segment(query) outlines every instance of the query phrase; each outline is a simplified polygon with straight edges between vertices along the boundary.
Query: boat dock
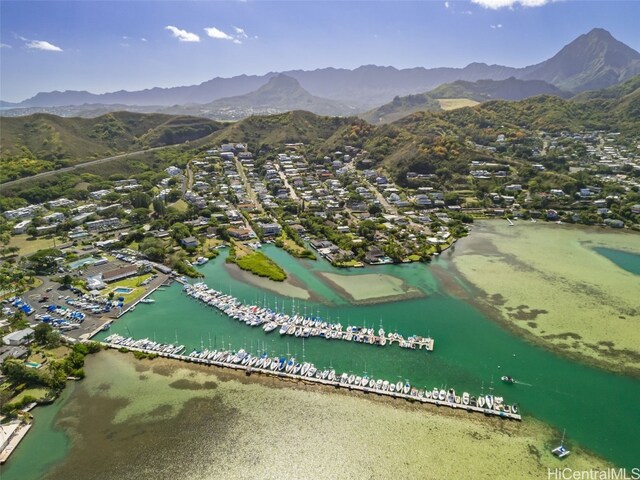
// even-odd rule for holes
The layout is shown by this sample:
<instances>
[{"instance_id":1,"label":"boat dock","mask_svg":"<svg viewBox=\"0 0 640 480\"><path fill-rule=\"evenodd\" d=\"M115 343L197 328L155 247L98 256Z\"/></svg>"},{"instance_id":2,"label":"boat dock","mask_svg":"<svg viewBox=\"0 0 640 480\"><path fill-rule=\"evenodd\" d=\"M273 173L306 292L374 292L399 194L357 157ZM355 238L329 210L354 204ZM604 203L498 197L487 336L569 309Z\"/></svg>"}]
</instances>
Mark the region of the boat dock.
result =
<instances>
[{"instance_id":1,"label":"boat dock","mask_svg":"<svg viewBox=\"0 0 640 480\"><path fill-rule=\"evenodd\" d=\"M523 420L516 405L506 405L501 397L491 397L492 408L488 408L484 400L486 396L478 396L479 403L465 391L462 396L458 396L453 389L418 389L405 382L395 383L380 379L376 380L345 373L337 375L334 370L319 370L309 363L295 363L295 359L282 357L268 358L265 353L259 357L250 355L243 350L237 352L221 351L193 352L189 355L173 352L185 350L183 346L176 347L172 345L158 344L147 339L139 340L113 335L101 343L106 347L153 354L163 357L187 362L245 371L246 375L262 374L290 380L306 382L402 399L409 401L464 410L519 421Z\"/></svg>"},{"instance_id":2,"label":"boat dock","mask_svg":"<svg viewBox=\"0 0 640 480\"><path fill-rule=\"evenodd\" d=\"M15 450L32 426L32 424L30 423L15 422L15 421L0 427L0 442L3 446L0 452L0 464L4 464Z\"/></svg>"},{"instance_id":3,"label":"boat dock","mask_svg":"<svg viewBox=\"0 0 640 480\"><path fill-rule=\"evenodd\" d=\"M344 329L340 323L330 323L320 318L304 316L299 314L290 315L276 312L268 308L255 305L244 305L236 298L211 288L202 282L193 285L185 284L183 290L188 296L205 304L213 307L230 317L253 327L260 326L268 333L278 328L281 335L293 335L297 337L320 337L329 340L335 339L380 346L397 344L401 348L425 350L429 352L434 350L434 339L430 337L424 337L413 335L406 338L397 333L387 333L381 328L376 332L371 328L356 326L349 326Z\"/></svg>"}]
</instances>

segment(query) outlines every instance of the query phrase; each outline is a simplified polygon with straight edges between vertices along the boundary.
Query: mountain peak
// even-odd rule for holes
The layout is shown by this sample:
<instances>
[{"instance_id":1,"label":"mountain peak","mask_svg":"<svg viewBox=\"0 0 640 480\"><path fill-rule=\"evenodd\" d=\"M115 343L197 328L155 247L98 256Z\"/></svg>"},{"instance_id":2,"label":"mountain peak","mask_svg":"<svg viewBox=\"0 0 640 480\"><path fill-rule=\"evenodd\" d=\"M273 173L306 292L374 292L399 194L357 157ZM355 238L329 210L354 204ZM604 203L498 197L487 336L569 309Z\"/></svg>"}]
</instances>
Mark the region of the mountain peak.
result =
<instances>
[{"instance_id":1,"label":"mountain peak","mask_svg":"<svg viewBox=\"0 0 640 480\"><path fill-rule=\"evenodd\" d=\"M583 36L590 38L595 38L600 40L613 41L617 41L611 34L610 32L602 28L596 27Z\"/></svg>"},{"instance_id":2,"label":"mountain peak","mask_svg":"<svg viewBox=\"0 0 640 480\"><path fill-rule=\"evenodd\" d=\"M523 79L535 79L544 80L557 86L562 89L577 92L593 89L605 88L640 73L640 53L614 38L608 31L601 28L594 28L589 32L580 36L565 46L552 58L532 67L528 67Z\"/></svg>"},{"instance_id":3,"label":"mountain peak","mask_svg":"<svg viewBox=\"0 0 640 480\"><path fill-rule=\"evenodd\" d=\"M261 88L266 89L297 89L302 88L299 82L294 78L284 74L277 74L269 79L269 81Z\"/></svg>"}]
</instances>

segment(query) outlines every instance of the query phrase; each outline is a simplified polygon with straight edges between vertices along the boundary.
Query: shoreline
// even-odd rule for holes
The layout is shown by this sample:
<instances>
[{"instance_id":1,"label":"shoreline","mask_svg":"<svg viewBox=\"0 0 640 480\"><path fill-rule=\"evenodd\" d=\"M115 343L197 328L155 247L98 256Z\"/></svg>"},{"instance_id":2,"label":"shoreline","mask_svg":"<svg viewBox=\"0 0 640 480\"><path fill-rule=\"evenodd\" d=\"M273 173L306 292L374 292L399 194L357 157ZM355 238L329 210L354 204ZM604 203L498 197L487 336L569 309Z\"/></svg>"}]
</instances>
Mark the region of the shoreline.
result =
<instances>
[{"instance_id":1,"label":"shoreline","mask_svg":"<svg viewBox=\"0 0 640 480\"><path fill-rule=\"evenodd\" d=\"M271 423L286 431L290 426L281 424L279 419L260 421L261 415L251 407L253 401L234 402L238 395L255 395L265 399L265 405L302 401L301 408L346 410L351 419L341 430L347 442L367 434L368 421L380 422L381 427L388 424L391 430L384 430L389 441L380 446L364 441L363 448L382 449L383 455L402 448L398 445L400 432L419 430L427 438L444 435L452 440L448 447L442 442L426 443L421 451L426 465L433 463L427 457L438 453L452 459L465 452L466 469L476 467L483 474L479 478L505 478L506 465L512 465L512 470L526 477L547 471L547 467L611 468L614 464L576 444L571 444L572 456L562 461L555 458L550 451L557 443L561 433L549 425L534 418L526 422L508 422L451 409L435 409L391 398L261 375L249 378L241 371L177 362L164 358L138 360L129 354L108 350L100 353L93 364L98 367L109 365L133 370L134 377L165 385L159 395L163 399L167 391L181 391L188 397L209 404L214 401L224 413L233 405L227 420L213 420L221 429L218 440L203 443L216 452L219 441L225 446L247 432L256 421L267 432L271 432ZM146 407L150 418L141 409L140 400L126 400L121 396L131 388L130 372L120 371L127 388L119 385L120 376L113 378L111 388L96 376L93 387L88 386L82 388L84 401L107 400L113 405L116 422L107 419L104 425L117 431L135 431L137 422L143 422L146 430L154 428L148 422L173 422L189 416L189 407L177 405L170 411L157 411L163 400L156 401ZM83 451L91 455L92 447L83 447L81 441L86 441L78 423L69 423L67 410L55 422L63 427L73 444L70 451L48 471L46 478L74 467ZM332 410L324 413L330 416L317 427L308 427L314 436L325 437L339 425ZM496 441L505 454L502 461L484 463L485 453ZM254 464L234 449L233 456L240 455L236 468L254 472ZM283 414L293 425L309 423L307 413ZM381 461L383 468L392 468L401 464L395 459ZM301 448L312 448L313 442L302 434ZM408 467L414 476L425 467L418 464ZM257 434L266 437L283 434L278 430L273 433ZM451 469L444 464L435 464L436 469ZM75 404L70 407L76 411L81 405ZM88 435L87 423L82 422ZM437 477L449 476L442 472ZM115 396L109 393L113 388ZM365 478L357 475L351 478ZM255 438L255 432L249 436Z\"/></svg>"},{"instance_id":2,"label":"shoreline","mask_svg":"<svg viewBox=\"0 0 640 480\"><path fill-rule=\"evenodd\" d=\"M314 273L331 288L344 298L351 304L355 306L372 305L383 303L389 303L420 298L425 298L427 295L416 288L410 287L410 290L403 293L365 298L361 299L357 299L344 287L327 275L339 275L341 274L318 271ZM378 275L380 276L385 275L390 277L397 278L386 274L376 274L372 273L353 276L355 278L361 278L367 275L373 276ZM405 289L406 285L404 281L400 279L400 283L399 287ZM351 278L352 276L345 275L346 278Z\"/></svg>"},{"instance_id":3,"label":"shoreline","mask_svg":"<svg viewBox=\"0 0 640 480\"><path fill-rule=\"evenodd\" d=\"M438 271L434 269L433 273L446 289L447 293L454 297L467 302L480 311L488 318L515 336L546 350L577 363L615 374L620 374L635 379L640 379L640 368L624 367L577 352L567 350L553 344L510 321L504 317L500 309L490 301L490 295L475 285L467 283L474 291L475 295L471 296L463 287L451 279L444 279L450 272L443 273L443 269ZM450 268L460 274L455 266L451 264Z\"/></svg>"},{"instance_id":4,"label":"shoreline","mask_svg":"<svg viewBox=\"0 0 640 480\"><path fill-rule=\"evenodd\" d=\"M288 297L292 297L303 300L317 302L317 303L328 304L327 300L311 291L306 288L303 283L296 276L289 273L287 278L282 282L276 282L267 278L257 276L250 272L240 269L237 265L233 264L225 263L224 267L233 279L246 283L258 288L264 289L275 294Z\"/></svg>"},{"instance_id":5,"label":"shoreline","mask_svg":"<svg viewBox=\"0 0 640 480\"><path fill-rule=\"evenodd\" d=\"M543 310L527 310L512 306L507 309L512 318L508 318L506 312L500 308L506 302L502 294L492 295L479 285L473 282L463 273L454 260L450 259L446 267L433 263L432 270L437 279L443 286L443 290L454 297L468 302L484 314L492 321L519 338L564 358L611 373L621 374L634 379L640 378L640 367L616 362L616 355L626 357L631 361L638 357L639 353L622 349L617 353L611 353L608 359L603 357L604 353L601 349L598 356L570 349L552 341L556 339L574 339L574 334L554 331L544 333L544 326L539 335L524 327L528 325L532 329L537 323L535 317L541 313L547 313ZM476 255L499 262L504 258L513 260L516 264L515 269L523 268L525 272L535 272L534 268L525 265L511 252L505 252L489 240L478 237L479 233L496 234L500 239L503 234L511 236L515 235L517 230L510 230L506 233L495 230L496 227L500 228L503 224L489 220L475 230L483 229L467 242L458 242L457 254L462 254L457 261L463 261L464 254ZM600 238L583 238L577 237L576 242L588 250L604 243ZM587 227L566 226L562 229L582 232L612 234L608 231ZM608 247L625 251L631 251L621 247L617 241ZM531 228L554 228L550 225L536 226ZM585 339L583 348L588 348L591 344ZM634 233L624 232L626 238ZM456 278L464 280L463 286Z\"/></svg>"}]
</instances>

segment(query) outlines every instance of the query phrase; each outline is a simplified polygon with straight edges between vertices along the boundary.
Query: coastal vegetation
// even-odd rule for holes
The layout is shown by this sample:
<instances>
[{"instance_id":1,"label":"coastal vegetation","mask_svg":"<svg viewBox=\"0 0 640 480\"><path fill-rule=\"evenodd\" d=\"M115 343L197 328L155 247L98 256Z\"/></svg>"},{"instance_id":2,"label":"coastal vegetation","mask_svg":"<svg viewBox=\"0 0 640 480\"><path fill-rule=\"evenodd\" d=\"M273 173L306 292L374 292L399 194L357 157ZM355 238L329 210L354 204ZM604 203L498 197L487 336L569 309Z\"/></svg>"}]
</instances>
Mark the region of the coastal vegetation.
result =
<instances>
[{"instance_id":1,"label":"coastal vegetation","mask_svg":"<svg viewBox=\"0 0 640 480\"><path fill-rule=\"evenodd\" d=\"M230 250L226 262L233 263L243 270L245 270L261 277L265 277L271 280L281 282L287 278L286 272L271 259L259 251L251 251L248 247L234 242Z\"/></svg>"},{"instance_id":2,"label":"coastal vegetation","mask_svg":"<svg viewBox=\"0 0 640 480\"><path fill-rule=\"evenodd\" d=\"M34 329L34 342L29 346L30 352L30 358L37 357L39 365L38 369L26 364L21 360L10 357L6 358L0 366L0 370L5 377L6 381L0 388L0 396L3 400L0 409L0 413L14 418L20 409L27 404L39 400L49 401L55 398L64 387L68 377L83 378L85 374L83 368L85 357L89 354L98 352L101 348L98 342L78 343L68 346L63 346L59 332L53 330L48 323L39 323ZM43 390L48 393L42 395Z\"/></svg>"}]
</instances>

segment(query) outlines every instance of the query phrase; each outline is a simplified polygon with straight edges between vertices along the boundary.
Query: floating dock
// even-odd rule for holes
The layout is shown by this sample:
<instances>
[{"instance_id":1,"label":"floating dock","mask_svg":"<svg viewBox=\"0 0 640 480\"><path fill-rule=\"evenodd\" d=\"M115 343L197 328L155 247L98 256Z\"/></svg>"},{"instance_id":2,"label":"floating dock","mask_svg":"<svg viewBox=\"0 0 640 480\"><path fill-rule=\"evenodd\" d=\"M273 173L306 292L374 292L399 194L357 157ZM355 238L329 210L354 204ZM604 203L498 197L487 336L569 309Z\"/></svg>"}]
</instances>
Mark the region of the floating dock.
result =
<instances>
[{"instance_id":1,"label":"floating dock","mask_svg":"<svg viewBox=\"0 0 640 480\"><path fill-rule=\"evenodd\" d=\"M255 305L244 305L236 298L211 288L202 282L192 285L184 284L183 291L190 297L215 308L221 312L250 326L261 326L267 333L279 328L281 335L294 335L298 337L308 337L313 336L331 340L333 339L351 341L358 343L382 346L396 344L402 348L413 349L423 349L430 352L434 349L434 338L415 335L405 338L397 333L386 333L381 327L376 334L373 328L368 328L356 326L348 326L344 331L341 323L330 323L322 319L294 314L290 315L276 312L268 308Z\"/></svg>"},{"instance_id":2,"label":"floating dock","mask_svg":"<svg viewBox=\"0 0 640 480\"><path fill-rule=\"evenodd\" d=\"M328 377L317 376L329 371L319 371L310 363L306 374L298 374L285 371L280 368L266 368L256 367L254 361L258 358L265 360L265 357L253 357L242 350L238 352L219 351L209 352L207 357L199 357L204 353L194 352L190 355L168 352L184 350L184 346L179 346L154 344L154 348L145 348L137 345L148 343L154 343L147 340L137 340L113 335L109 341L100 342L106 347L153 354L163 357L187 362L245 371L249 375L257 373L281 378L318 384L369 393L421 403L447 407L520 421L522 417L517 410L517 406L503 404L501 397L493 397L496 401L493 409L470 404L464 404L451 388L445 395L449 398L431 398L431 390L420 390L414 387L410 387L408 383L402 385L402 391L394 391L396 383L384 382L390 389L385 389L363 385L364 377L359 384L353 382L353 378L362 378L345 373L339 376L332 370ZM269 361L289 364L294 360L275 357ZM207 358L212 355L219 360ZM382 380L377 380L376 385L380 384ZM408 387L409 392L405 393Z\"/></svg>"}]
</instances>

